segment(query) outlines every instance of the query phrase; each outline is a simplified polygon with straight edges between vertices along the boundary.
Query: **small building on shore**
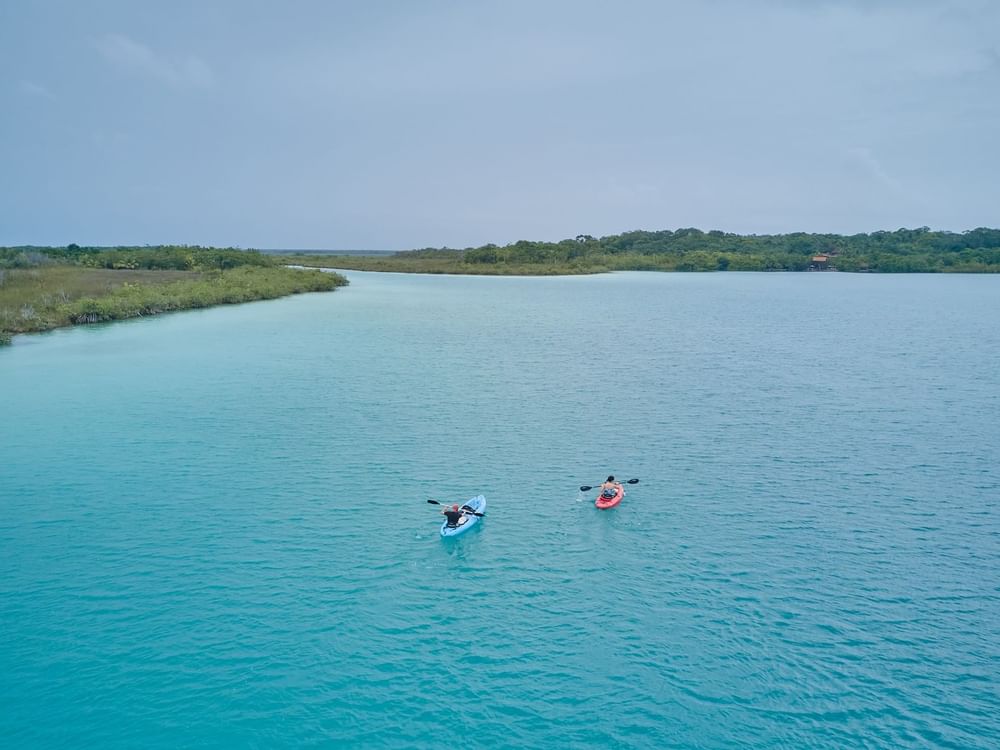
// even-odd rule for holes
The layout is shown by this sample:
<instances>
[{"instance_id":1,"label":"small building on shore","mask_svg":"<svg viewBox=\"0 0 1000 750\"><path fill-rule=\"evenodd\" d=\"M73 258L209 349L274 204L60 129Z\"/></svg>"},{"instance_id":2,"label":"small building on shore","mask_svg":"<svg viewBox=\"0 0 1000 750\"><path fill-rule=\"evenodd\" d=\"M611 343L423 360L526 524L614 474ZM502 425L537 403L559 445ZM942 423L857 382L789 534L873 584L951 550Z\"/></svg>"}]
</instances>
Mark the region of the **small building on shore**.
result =
<instances>
[{"instance_id":1,"label":"small building on shore","mask_svg":"<svg viewBox=\"0 0 1000 750\"><path fill-rule=\"evenodd\" d=\"M810 270L818 270L820 271L829 269L829 256L824 254L820 254L812 257L810 265Z\"/></svg>"}]
</instances>

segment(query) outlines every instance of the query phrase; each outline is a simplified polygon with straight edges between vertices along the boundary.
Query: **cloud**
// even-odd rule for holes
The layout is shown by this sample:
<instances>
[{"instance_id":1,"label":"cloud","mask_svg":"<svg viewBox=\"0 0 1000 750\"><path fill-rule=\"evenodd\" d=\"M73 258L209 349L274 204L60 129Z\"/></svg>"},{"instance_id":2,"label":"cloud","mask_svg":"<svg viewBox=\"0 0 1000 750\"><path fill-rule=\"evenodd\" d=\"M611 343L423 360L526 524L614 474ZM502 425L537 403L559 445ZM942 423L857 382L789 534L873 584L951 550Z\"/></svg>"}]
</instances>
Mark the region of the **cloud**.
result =
<instances>
[{"instance_id":1,"label":"cloud","mask_svg":"<svg viewBox=\"0 0 1000 750\"><path fill-rule=\"evenodd\" d=\"M53 93L43 86L28 80L22 80L19 84L19 88L22 93L29 96L46 99L54 101L56 98Z\"/></svg>"},{"instance_id":2,"label":"cloud","mask_svg":"<svg viewBox=\"0 0 1000 750\"><path fill-rule=\"evenodd\" d=\"M845 155L849 163L875 182L895 192L900 192L902 187L899 181L888 173L870 148L861 146L845 148Z\"/></svg>"},{"instance_id":3,"label":"cloud","mask_svg":"<svg viewBox=\"0 0 1000 750\"><path fill-rule=\"evenodd\" d=\"M155 79L173 88L180 89L204 89L214 86L214 75L210 67L198 57L190 56L183 59L170 59L156 54L148 47L126 36L117 34L108 34L97 41L96 46L101 55L109 62L127 71Z\"/></svg>"}]
</instances>

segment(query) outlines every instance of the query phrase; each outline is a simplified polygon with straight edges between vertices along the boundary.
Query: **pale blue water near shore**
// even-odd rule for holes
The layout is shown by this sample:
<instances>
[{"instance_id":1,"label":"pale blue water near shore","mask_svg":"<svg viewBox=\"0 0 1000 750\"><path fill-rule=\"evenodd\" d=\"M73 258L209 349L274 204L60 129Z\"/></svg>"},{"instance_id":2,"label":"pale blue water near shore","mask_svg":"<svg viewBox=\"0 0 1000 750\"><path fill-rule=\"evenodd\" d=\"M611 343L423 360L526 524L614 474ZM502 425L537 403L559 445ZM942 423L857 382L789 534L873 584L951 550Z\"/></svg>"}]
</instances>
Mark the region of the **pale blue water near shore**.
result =
<instances>
[{"instance_id":1,"label":"pale blue water near shore","mask_svg":"<svg viewBox=\"0 0 1000 750\"><path fill-rule=\"evenodd\" d=\"M0 736L4 747L360 747L993 748L1000 736L1000 277L815 274L631 274L549 280L351 274L352 286L336 292L21 338L0 354ZM442 542L431 498L462 498L483 492L489 500L489 517L466 537ZM600 512L576 489L610 473L641 478L616 511Z\"/></svg>"}]
</instances>

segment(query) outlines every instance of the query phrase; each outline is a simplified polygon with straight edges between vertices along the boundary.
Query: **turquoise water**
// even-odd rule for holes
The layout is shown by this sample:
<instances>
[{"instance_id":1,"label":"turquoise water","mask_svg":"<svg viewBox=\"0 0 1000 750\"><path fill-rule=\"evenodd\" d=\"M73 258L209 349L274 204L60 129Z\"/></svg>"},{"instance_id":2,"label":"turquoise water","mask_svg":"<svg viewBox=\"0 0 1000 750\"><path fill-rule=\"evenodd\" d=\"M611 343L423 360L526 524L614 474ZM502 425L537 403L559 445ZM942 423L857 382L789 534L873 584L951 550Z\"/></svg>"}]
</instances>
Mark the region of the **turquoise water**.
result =
<instances>
[{"instance_id":1,"label":"turquoise water","mask_svg":"<svg viewBox=\"0 0 1000 750\"><path fill-rule=\"evenodd\" d=\"M818 274L622 274L558 280L351 274L352 285L338 292L18 338L0 357L0 623L0 736L5 747L364 747L993 748L1000 733L1000 277ZM433 498L461 500L483 492L489 516L466 536L442 541ZM599 512L578 488L611 474L641 478L616 510Z\"/></svg>"}]
</instances>

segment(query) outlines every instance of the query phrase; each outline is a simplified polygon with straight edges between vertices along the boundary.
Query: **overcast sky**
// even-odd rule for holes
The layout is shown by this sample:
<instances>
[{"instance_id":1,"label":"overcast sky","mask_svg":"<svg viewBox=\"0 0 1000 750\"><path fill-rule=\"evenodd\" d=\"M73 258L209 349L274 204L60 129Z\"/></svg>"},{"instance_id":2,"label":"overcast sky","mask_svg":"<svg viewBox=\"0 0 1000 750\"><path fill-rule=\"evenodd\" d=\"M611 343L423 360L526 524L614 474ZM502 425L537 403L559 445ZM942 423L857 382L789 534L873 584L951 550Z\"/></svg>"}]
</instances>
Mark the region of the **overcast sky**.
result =
<instances>
[{"instance_id":1,"label":"overcast sky","mask_svg":"<svg viewBox=\"0 0 1000 750\"><path fill-rule=\"evenodd\" d=\"M957 231L1000 224L1000 3L996 0L460 0L159 0L0 0L0 244L193 244L272 248L404 249L427 246L463 246L690 226L744 233L804 231L849 233L920 226Z\"/></svg>"}]
</instances>

